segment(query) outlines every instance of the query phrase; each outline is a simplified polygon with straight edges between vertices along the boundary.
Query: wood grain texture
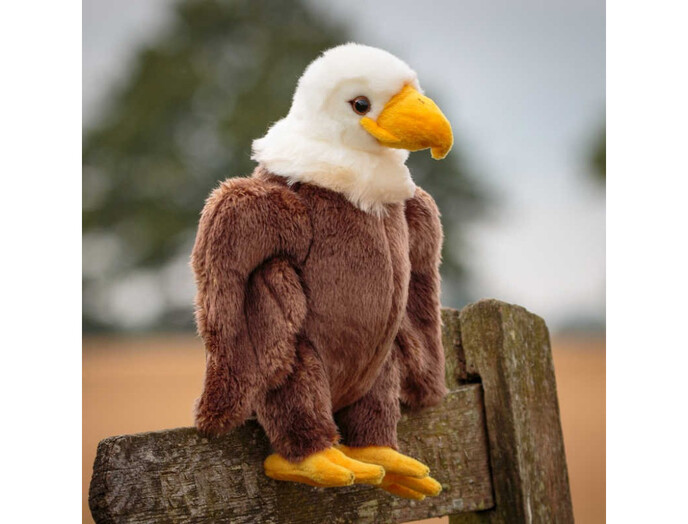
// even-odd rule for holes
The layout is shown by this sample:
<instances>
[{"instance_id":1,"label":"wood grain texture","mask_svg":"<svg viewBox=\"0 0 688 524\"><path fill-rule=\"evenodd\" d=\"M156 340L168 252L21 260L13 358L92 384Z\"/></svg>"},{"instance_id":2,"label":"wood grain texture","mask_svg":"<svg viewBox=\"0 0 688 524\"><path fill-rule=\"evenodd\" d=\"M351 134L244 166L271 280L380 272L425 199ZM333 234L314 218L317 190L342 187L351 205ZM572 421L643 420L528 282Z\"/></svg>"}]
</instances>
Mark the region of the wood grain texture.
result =
<instances>
[{"instance_id":1,"label":"wood grain texture","mask_svg":"<svg viewBox=\"0 0 688 524\"><path fill-rule=\"evenodd\" d=\"M415 413L405 413L399 425L400 449L429 465L433 474L444 486L443 494L417 502L394 497L379 489L363 486L344 488L318 489L299 484L273 481L263 474L262 462L269 453L269 445L262 429L253 420L222 438L208 439L200 436L193 428L111 437L99 443L90 490L89 502L95 521L99 523L128 522L237 522L292 523L401 522L463 511L486 509L493 505L482 403L482 393L479 385L467 385L451 393L440 406Z\"/></svg>"},{"instance_id":2,"label":"wood grain texture","mask_svg":"<svg viewBox=\"0 0 688 524\"><path fill-rule=\"evenodd\" d=\"M479 376L483 387L492 474L495 493L495 508L471 515L456 515L449 518L452 524L472 522L507 523L572 523L573 516L548 329L543 320L520 307L493 300L483 300L465 308L460 312L461 345L467 376Z\"/></svg>"}]
</instances>

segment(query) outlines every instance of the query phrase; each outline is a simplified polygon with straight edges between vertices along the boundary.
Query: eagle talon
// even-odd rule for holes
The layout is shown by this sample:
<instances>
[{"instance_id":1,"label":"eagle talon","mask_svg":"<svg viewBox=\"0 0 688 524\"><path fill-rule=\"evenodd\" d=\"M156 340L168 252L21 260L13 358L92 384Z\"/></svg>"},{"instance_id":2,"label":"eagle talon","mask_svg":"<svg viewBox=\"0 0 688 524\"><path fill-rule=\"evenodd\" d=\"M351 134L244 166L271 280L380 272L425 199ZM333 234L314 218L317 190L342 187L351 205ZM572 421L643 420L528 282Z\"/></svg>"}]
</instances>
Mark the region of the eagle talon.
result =
<instances>
[{"instance_id":1,"label":"eagle talon","mask_svg":"<svg viewBox=\"0 0 688 524\"><path fill-rule=\"evenodd\" d=\"M428 476L422 479L391 473L387 473L380 487L385 490L393 494L406 498L421 500L427 496L436 496L440 494L442 490L442 485L433 478Z\"/></svg>"},{"instance_id":2,"label":"eagle talon","mask_svg":"<svg viewBox=\"0 0 688 524\"><path fill-rule=\"evenodd\" d=\"M391 494L404 498L408 499L421 501L425 499L425 495L417 492L404 486L392 483L386 485L382 485L381 488Z\"/></svg>"},{"instance_id":3,"label":"eagle talon","mask_svg":"<svg viewBox=\"0 0 688 524\"><path fill-rule=\"evenodd\" d=\"M417 500L422 500L427 496L437 496L442 490L441 484L429 476L429 467L386 446L350 447L344 445L337 447L347 456L363 462L381 465L385 470L385 476L380 487L392 494L405 498Z\"/></svg>"},{"instance_id":4,"label":"eagle talon","mask_svg":"<svg viewBox=\"0 0 688 524\"><path fill-rule=\"evenodd\" d=\"M298 462L291 462L278 454L269 455L264 463L264 469L267 476L276 480L298 482L317 487L336 487L347 486L355 483L376 485L380 485L386 472L382 467L358 461L348 457L336 448L330 448L313 454Z\"/></svg>"},{"instance_id":5,"label":"eagle talon","mask_svg":"<svg viewBox=\"0 0 688 524\"><path fill-rule=\"evenodd\" d=\"M337 448L347 456L353 459L371 464L377 464L383 467L387 473L392 473L417 478L423 478L429 476L429 467L414 459L398 452L390 447L383 446L352 447L341 445Z\"/></svg>"}]
</instances>

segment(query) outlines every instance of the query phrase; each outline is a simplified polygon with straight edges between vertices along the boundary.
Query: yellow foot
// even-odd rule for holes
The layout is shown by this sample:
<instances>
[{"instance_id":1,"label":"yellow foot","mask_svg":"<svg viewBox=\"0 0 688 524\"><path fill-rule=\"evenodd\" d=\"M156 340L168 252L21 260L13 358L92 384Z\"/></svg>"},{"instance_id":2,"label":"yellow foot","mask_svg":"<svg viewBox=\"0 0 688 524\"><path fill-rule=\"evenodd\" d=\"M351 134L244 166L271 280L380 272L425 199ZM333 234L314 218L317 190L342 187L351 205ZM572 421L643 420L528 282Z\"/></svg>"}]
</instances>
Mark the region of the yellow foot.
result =
<instances>
[{"instance_id":1,"label":"yellow foot","mask_svg":"<svg viewBox=\"0 0 688 524\"><path fill-rule=\"evenodd\" d=\"M421 500L428 496L436 496L441 492L442 488L439 482L429 476L429 467L410 457L401 454L389 447L379 446L358 447L338 446L339 450L349 457L359 461L382 466L385 470L385 476L380 486L387 491L395 495L416 500Z\"/></svg>"},{"instance_id":2,"label":"yellow foot","mask_svg":"<svg viewBox=\"0 0 688 524\"><path fill-rule=\"evenodd\" d=\"M388 492L401 497L418 500L422 500L427 496L438 496L442 490L442 485L430 476L421 479L392 473L387 473L381 483L380 487Z\"/></svg>"},{"instance_id":3,"label":"yellow foot","mask_svg":"<svg viewBox=\"0 0 688 524\"><path fill-rule=\"evenodd\" d=\"M378 465L361 462L348 457L338 449L330 448L311 455L299 462L291 462L278 454L271 454L264 462L264 470L268 477L278 480L298 482L319 487L332 487L345 486L357 483L376 485L380 485L385 474L385 470Z\"/></svg>"}]
</instances>

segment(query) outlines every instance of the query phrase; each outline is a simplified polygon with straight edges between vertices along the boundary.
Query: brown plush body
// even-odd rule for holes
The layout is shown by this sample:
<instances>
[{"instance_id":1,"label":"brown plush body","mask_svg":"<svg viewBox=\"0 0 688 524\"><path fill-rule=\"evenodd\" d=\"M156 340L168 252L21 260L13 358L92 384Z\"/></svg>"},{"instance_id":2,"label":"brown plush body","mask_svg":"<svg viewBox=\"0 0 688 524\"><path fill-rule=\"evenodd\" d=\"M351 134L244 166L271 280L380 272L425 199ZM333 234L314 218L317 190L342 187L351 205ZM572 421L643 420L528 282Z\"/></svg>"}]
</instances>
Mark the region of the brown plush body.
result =
<instances>
[{"instance_id":1,"label":"brown plush body","mask_svg":"<svg viewBox=\"0 0 688 524\"><path fill-rule=\"evenodd\" d=\"M203 211L192 259L198 285L197 324L208 354L204 390L196 409L196 425L201 431L217 435L227 431L255 413L277 453L294 462L331 446L340 436L348 446L395 446L400 400L414 407L438 403L444 395L444 355L440 340L439 267L442 233L437 209L431 197L420 189L405 203L387 205L384 216L363 212L339 193L308 183L287 184L287 180L258 167L252 177L229 179L211 194Z\"/></svg>"}]
</instances>

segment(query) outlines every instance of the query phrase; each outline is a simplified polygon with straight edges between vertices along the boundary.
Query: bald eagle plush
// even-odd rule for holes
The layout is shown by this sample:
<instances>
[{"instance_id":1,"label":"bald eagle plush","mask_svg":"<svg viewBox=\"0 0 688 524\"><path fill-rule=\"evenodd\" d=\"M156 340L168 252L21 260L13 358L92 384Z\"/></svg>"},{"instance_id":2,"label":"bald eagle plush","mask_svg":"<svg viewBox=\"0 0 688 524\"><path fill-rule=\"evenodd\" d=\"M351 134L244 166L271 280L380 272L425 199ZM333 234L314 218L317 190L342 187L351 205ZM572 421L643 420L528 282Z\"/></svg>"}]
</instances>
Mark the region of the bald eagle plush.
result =
<instances>
[{"instance_id":1,"label":"bald eagle plush","mask_svg":"<svg viewBox=\"0 0 688 524\"><path fill-rule=\"evenodd\" d=\"M364 483L378 485L396 495L417 499L440 493L441 485L429 476L429 467L397 451L396 427L402 402L415 408L435 404L445 395L443 350L440 337L439 268L442 233L438 210L431 196L415 185L405 164L409 152L429 148L436 160L448 155L453 140L450 124L433 101L422 94L415 72L404 62L382 50L350 43L329 50L311 63L298 82L289 114L253 144L253 158L258 164L251 177L227 179L211 194L203 210L191 261L197 282L197 325L206 347L206 372L203 392L196 405L196 426L206 434L223 434L255 414L275 450L264 462L265 474L275 479L326 487Z\"/></svg>"}]
</instances>

